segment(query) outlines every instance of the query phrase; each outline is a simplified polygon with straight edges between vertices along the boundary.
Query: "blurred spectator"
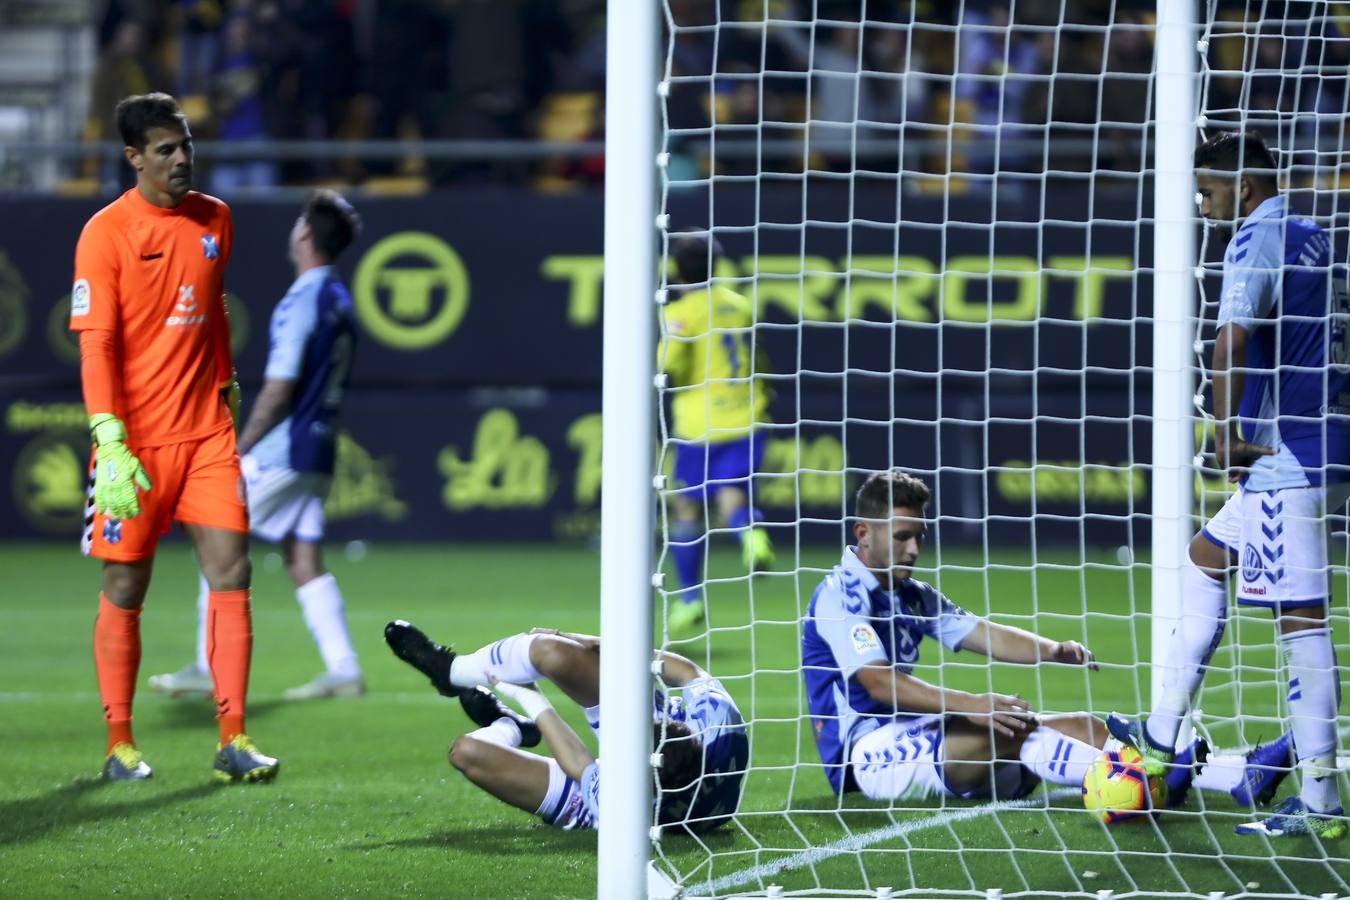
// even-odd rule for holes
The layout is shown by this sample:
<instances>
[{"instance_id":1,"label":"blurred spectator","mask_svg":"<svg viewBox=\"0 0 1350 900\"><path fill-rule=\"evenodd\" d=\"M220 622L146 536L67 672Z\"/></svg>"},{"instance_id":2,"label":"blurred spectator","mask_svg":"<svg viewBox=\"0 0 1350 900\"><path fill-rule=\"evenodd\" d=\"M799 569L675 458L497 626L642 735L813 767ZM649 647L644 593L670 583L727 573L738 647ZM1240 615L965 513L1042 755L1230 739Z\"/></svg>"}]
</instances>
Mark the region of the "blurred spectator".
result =
<instances>
[{"instance_id":1,"label":"blurred spectator","mask_svg":"<svg viewBox=\"0 0 1350 900\"><path fill-rule=\"evenodd\" d=\"M530 0L445 0L449 19L448 66L448 100L443 111L439 127L446 138L496 140L524 136L527 35L525 29L525 12ZM501 175L501 165L486 161L460 162L444 173L437 173L439 181L452 176L477 180Z\"/></svg>"},{"instance_id":2,"label":"blurred spectator","mask_svg":"<svg viewBox=\"0 0 1350 900\"><path fill-rule=\"evenodd\" d=\"M264 123L262 96L263 73L253 47L253 21L248 13L234 13L226 20L221 58L212 83L212 118L215 125L215 137L221 141L260 140L268 136ZM209 182L211 193L227 197L238 188L266 188L278 183L277 163L269 159L219 160L211 166Z\"/></svg>"},{"instance_id":3,"label":"blurred spectator","mask_svg":"<svg viewBox=\"0 0 1350 900\"><path fill-rule=\"evenodd\" d=\"M1108 33L1108 48L1102 85L1102 125L1099 136L1098 167L1119 171L1137 171L1145 165L1142 140L1149 118L1150 77L1153 61L1153 48L1150 42L1150 33L1136 15L1126 13Z\"/></svg>"},{"instance_id":4,"label":"blurred spectator","mask_svg":"<svg viewBox=\"0 0 1350 900\"><path fill-rule=\"evenodd\" d=\"M148 30L140 20L125 17L116 25L112 39L97 63L92 82L89 112L84 131L84 139L92 141L106 140L121 141L114 120L114 108L122 98L132 94L142 94L168 88L165 77L154 63L154 55L149 51ZM134 175L119 155L100 161L91 159L86 164L85 176L98 179L105 190L130 186Z\"/></svg>"},{"instance_id":5,"label":"blurred spectator","mask_svg":"<svg viewBox=\"0 0 1350 900\"><path fill-rule=\"evenodd\" d=\"M1152 57L1154 0L1019 1L857 0L663 0L671 88L664 103L672 179L700 179L712 173L800 172L804 167L936 173L1135 171L1147 164L1143 154ZM195 114L204 135L230 139L430 138L514 140L531 136L566 143L603 137L605 67L604 0L107 0L98 28L104 48L94 83L89 136L111 137L108 111L121 95L155 89L175 90L185 104L210 102L216 121ZM1349 42L1342 22L1329 15L1269 16L1259 22L1221 2L1210 43L1206 107L1213 120L1264 128L1307 171L1339 166ZM561 185L598 181L604 161L559 158L537 165L425 160L412 155L398 163L285 161L280 167L219 163L217 188L403 173L432 184L485 178ZM928 187L947 190L948 179L926 179ZM162 40L144 23L166 23Z\"/></svg>"},{"instance_id":6,"label":"blurred spectator","mask_svg":"<svg viewBox=\"0 0 1350 900\"><path fill-rule=\"evenodd\" d=\"M433 139L442 136L439 121L447 101L449 29L448 0L375 0L369 68L369 82L375 105L374 137L385 138L416 136ZM386 163L371 166L371 170L387 174L394 168Z\"/></svg>"},{"instance_id":7,"label":"blurred spectator","mask_svg":"<svg viewBox=\"0 0 1350 900\"><path fill-rule=\"evenodd\" d=\"M1038 49L1034 32L1012 27L1008 9L1000 6L987 11L968 11L961 24L969 27L960 40L955 83L956 121L974 126L965 132L973 147L965 156L968 171L983 173L1025 168L1028 164L1039 164L1041 153L1029 154L1019 148L1019 142L1036 136L1028 128L1027 100L1034 83L1030 75L1037 73Z\"/></svg>"},{"instance_id":8,"label":"blurred spectator","mask_svg":"<svg viewBox=\"0 0 1350 900\"><path fill-rule=\"evenodd\" d=\"M224 17L224 0L176 0L175 18L177 22L177 65L176 94L180 100L197 95L209 94L211 76L216 71L221 43L221 28Z\"/></svg>"}]
</instances>

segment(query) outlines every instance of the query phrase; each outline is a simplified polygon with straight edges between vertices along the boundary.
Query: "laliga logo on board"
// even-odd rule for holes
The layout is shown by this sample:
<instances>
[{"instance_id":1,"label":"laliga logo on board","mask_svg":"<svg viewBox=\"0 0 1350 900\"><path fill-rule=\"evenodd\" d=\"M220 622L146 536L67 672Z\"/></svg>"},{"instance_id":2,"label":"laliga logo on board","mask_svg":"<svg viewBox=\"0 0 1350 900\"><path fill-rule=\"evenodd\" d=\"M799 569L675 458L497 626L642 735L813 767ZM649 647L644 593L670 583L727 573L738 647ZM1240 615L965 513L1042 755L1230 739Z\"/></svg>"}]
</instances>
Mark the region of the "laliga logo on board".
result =
<instances>
[{"instance_id":1,"label":"laliga logo on board","mask_svg":"<svg viewBox=\"0 0 1350 900\"><path fill-rule=\"evenodd\" d=\"M352 291L355 309L363 325L372 336L387 346L407 350L423 350L440 343L454 331L463 318L469 304L469 281L467 271L457 252L439 237L425 232L407 231L390 235L374 245L360 261L353 280Z\"/></svg>"}]
</instances>

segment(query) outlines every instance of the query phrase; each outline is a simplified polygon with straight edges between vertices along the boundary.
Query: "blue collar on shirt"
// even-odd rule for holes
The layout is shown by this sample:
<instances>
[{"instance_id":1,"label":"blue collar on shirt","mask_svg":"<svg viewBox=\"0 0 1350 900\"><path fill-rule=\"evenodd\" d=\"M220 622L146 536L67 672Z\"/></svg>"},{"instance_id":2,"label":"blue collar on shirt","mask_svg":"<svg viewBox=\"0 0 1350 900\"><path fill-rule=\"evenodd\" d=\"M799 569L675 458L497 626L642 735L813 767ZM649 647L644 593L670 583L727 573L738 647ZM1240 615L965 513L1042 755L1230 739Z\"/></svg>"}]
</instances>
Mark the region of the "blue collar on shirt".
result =
<instances>
[{"instance_id":1,"label":"blue collar on shirt","mask_svg":"<svg viewBox=\"0 0 1350 900\"><path fill-rule=\"evenodd\" d=\"M323 265L305 271L296 278L290 288L290 292L294 292L317 286L322 281L328 277L333 267L329 265Z\"/></svg>"}]
</instances>

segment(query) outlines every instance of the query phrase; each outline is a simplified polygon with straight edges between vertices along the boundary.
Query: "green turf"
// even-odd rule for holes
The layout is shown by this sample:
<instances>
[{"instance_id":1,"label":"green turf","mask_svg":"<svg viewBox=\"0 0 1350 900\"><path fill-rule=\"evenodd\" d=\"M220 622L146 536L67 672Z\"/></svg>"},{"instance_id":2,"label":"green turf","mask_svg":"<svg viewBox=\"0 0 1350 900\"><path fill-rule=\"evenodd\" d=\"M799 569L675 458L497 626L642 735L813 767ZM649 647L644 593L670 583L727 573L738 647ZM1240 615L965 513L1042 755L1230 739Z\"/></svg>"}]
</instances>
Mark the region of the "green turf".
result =
<instances>
[{"instance_id":1,"label":"green turf","mask_svg":"<svg viewBox=\"0 0 1350 900\"><path fill-rule=\"evenodd\" d=\"M313 676L320 665L284 576L263 553L255 557L255 648L249 729L263 750L283 758L283 771L275 785L219 788L209 777L214 734L210 704L173 701L141 691L136 706L136 738L157 773L148 784L103 784L95 778L104 741L89 649L98 567L63 548L36 545L0 547L5 627L0 633L0 731L7 760L0 773L0 898L53 896L522 897L594 896L594 833L561 833L476 791L445 763L446 744L467 727L461 712L390 655L380 639L383 622L401 615L466 648L536 624L591 631L597 627L598 556L584 548L521 546L376 546L359 563L331 554L371 693L358 700L283 705L280 692ZM669 838L661 844L668 863L692 884L726 877L853 836L868 848L731 885L727 890L891 887L925 895L999 887L1009 894L1224 892L1274 895L1348 893L1349 868L1313 841L1243 842L1230 834L1239 813L1229 801L1207 799L1204 815L1109 829L1091 823L1075 798L995 813L971 803L885 811L851 797L841 806L828 790L802 717L796 619L835 553L824 547L780 562L797 570L737 581L734 554L714 555L710 634L678 647L724 679L752 726L752 771L738 823L699 841ZM984 666L960 653L921 673L953 687L1019 691L1041 710L1136 708L1147 694L1148 633L1146 572L1131 577L1104 554L1029 557L1012 552L990 561L959 552L943 556L935 577L944 591L976 612L1090 645L1105 665L1100 673ZM192 656L195 579L191 556L180 542L163 548L143 623L142 677L179 668ZM1243 618L1244 667L1270 667L1268 625ZM1206 712L1219 723L1232 716L1232 691L1219 680L1205 695ZM1244 716L1274 714L1273 690L1244 693ZM1215 736L1252 738L1232 725ZM1086 595L1091 616L1079 616Z\"/></svg>"}]
</instances>

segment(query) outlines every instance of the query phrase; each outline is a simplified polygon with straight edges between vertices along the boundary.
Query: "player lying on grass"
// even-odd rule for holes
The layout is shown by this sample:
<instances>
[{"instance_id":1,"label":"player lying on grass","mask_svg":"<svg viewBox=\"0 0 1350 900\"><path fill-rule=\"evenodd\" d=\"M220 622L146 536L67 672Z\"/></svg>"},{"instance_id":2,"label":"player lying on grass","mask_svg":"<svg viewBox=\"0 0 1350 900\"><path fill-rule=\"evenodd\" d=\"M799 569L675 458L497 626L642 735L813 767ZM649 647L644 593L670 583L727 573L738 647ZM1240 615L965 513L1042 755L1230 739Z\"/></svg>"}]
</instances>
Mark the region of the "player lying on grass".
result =
<instances>
[{"instance_id":1,"label":"player lying on grass","mask_svg":"<svg viewBox=\"0 0 1350 900\"><path fill-rule=\"evenodd\" d=\"M480 728L453 741L448 761L477 786L501 800L566 830L597 827L599 764L581 739L562 719L533 684L546 678L583 709L588 724L598 733L600 722L599 694L600 642L596 637L540 629L503 638L467 655L435 643L406 621L388 623L384 637L395 655L427 676L441 695L459 698L466 713ZM662 755L657 802L658 822L700 833L724 824L735 813L748 760L748 738L740 712L719 681L686 658L661 651L661 681L679 694L654 693L653 727L654 745ZM492 690L520 705L526 715L520 716L502 704ZM536 746L542 739L552 756L524 753L518 748Z\"/></svg>"},{"instance_id":2,"label":"player lying on grass","mask_svg":"<svg viewBox=\"0 0 1350 900\"><path fill-rule=\"evenodd\" d=\"M838 794L856 790L873 799L908 800L938 796L1009 799L1027 795L1042 781L1077 788L1108 738L1104 724L1087 713L1038 717L1020 697L997 693L969 693L932 684L913 675L923 637L933 637L950 651L969 651L1004 662L1098 667L1088 649L1076 641L1057 642L969 614L930 586L911 577L926 534L924 514L930 493L923 481L898 470L872 474L856 494L854 533L857 542L813 593L802 630L802 666L817 747L831 785ZM1201 787L1224 787L1239 801L1267 803L1288 771L1289 742L1286 738L1253 752L1250 765L1220 767ZM1166 777L1169 807L1183 802L1209 749L1202 740L1188 746Z\"/></svg>"}]
</instances>

